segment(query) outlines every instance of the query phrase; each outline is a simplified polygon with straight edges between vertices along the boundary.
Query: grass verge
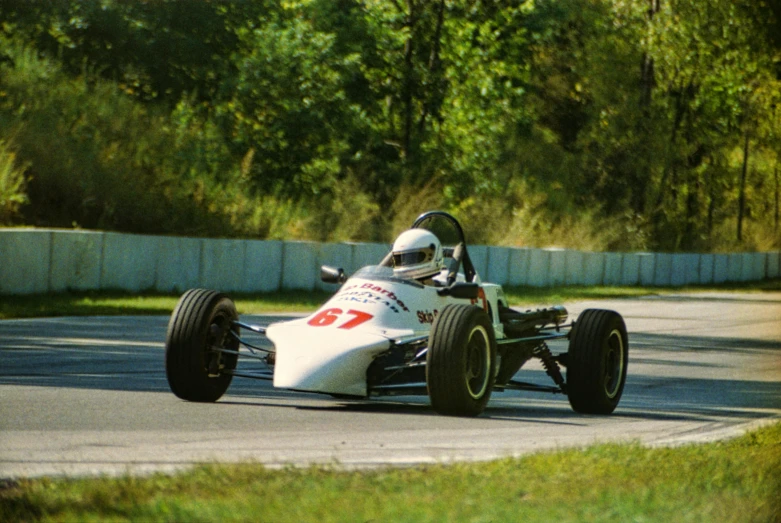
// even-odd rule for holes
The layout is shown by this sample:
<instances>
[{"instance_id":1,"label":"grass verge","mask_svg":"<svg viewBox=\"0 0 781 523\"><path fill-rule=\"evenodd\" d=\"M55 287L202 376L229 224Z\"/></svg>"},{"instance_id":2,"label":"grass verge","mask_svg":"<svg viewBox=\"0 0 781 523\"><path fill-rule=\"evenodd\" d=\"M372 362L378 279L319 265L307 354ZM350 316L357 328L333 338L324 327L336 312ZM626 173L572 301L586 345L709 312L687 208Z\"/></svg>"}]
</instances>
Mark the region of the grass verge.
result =
<instances>
[{"instance_id":1,"label":"grass verge","mask_svg":"<svg viewBox=\"0 0 781 523\"><path fill-rule=\"evenodd\" d=\"M203 465L182 475L86 479L37 479L8 482L0 493L0 520L5 521L320 521L661 521L776 522L781 516L781 422L732 440L701 445L652 449L635 444L610 444L499 460L491 462L347 472L336 467L313 467L305 469L269 470L257 464Z\"/></svg>"},{"instance_id":2,"label":"grass verge","mask_svg":"<svg viewBox=\"0 0 781 523\"><path fill-rule=\"evenodd\" d=\"M179 299L179 295L156 293L131 294L126 292L91 291L89 292L70 292L41 295L17 296L0 296L0 319L66 316L139 315L170 315ZM278 293L256 294L228 293L234 300L240 313L251 314L269 312L298 312L314 310L328 298L330 294L323 292L287 291Z\"/></svg>"},{"instance_id":3,"label":"grass verge","mask_svg":"<svg viewBox=\"0 0 781 523\"><path fill-rule=\"evenodd\" d=\"M681 287L634 287L606 286L592 287L584 286L532 287L505 287L504 290L511 305L519 305L539 303L564 304L571 301L627 298L678 293L719 292L776 292L781 291L781 279L773 279L760 282L736 283L702 286L698 285Z\"/></svg>"},{"instance_id":4,"label":"grass verge","mask_svg":"<svg viewBox=\"0 0 781 523\"><path fill-rule=\"evenodd\" d=\"M65 316L120 315L169 315L178 301L178 295L151 292L139 294L115 291L91 291L21 296L0 296L0 319ZM781 291L781 279L738 285L672 288L634 287L587 287L583 286L535 287L505 287L504 291L512 307L544 303L553 305L582 300L626 298L677 292L731 291ZM241 314L256 314L268 312L302 312L313 311L329 298L329 293L321 291L283 291L275 293L259 294L228 293L234 300Z\"/></svg>"}]
</instances>

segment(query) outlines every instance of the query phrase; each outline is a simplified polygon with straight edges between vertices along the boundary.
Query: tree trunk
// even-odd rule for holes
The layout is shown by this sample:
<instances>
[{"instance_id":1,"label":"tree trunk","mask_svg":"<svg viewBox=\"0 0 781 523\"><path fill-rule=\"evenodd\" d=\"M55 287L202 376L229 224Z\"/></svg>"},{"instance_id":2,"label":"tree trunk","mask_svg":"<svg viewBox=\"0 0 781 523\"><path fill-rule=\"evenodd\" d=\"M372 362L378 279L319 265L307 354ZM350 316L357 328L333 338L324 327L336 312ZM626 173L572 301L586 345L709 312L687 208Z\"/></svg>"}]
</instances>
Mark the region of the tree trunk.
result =
<instances>
[{"instance_id":1,"label":"tree trunk","mask_svg":"<svg viewBox=\"0 0 781 523\"><path fill-rule=\"evenodd\" d=\"M408 11L407 26L409 31L409 35L405 44L405 55L404 59L405 67L405 77L403 97L404 113L404 126L402 144L402 151L405 158L409 159L410 147L411 148L414 107L415 76L414 73L414 45L416 18L416 6L414 0L408 0L407 5Z\"/></svg>"},{"instance_id":2,"label":"tree trunk","mask_svg":"<svg viewBox=\"0 0 781 523\"><path fill-rule=\"evenodd\" d=\"M419 133L423 133L425 129L426 119L431 113L435 118L438 114L441 97L440 89L441 85L438 76L440 74L441 64L440 54L442 33L444 23L445 1L441 0L437 8L437 19L428 66L428 73L430 80L430 84L429 91L426 95L426 102L418 122Z\"/></svg>"},{"instance_id":3,"label":"tree trunk","mask_svg":"<svg viewBox=\"0 0 781 523\"><path fill-rule=\"evenodd\" d=\"M677 153L676 148L679 132L689 109L689 94L693 87L691 79L685 88L682 83L678 92L671 92L670 96L673 96L675 100L675 110L667 154L665 160L665 165L659 185L659 191L654 208L654 213L662 212L665 196L665 192L668 186L674 191L676 182L675 178L676 174Z\"/></svg>"},{"instance_id":4,"label":"tree trunk","mask_svg":"<svg viewBox=\"0 0 781 523\"><path fill-rule=\"evenodd\" d=\"M775 188L775 204L774 227L774 232L778 233L779 225L779 171L778 164L777 160L774 168Z\"/></svg>"},{"instance_id":5,"label":"tree trunk","mask_svg":"<svg viewBox=\"0 0 781 523\"><path fill-rule=\"evenodd\" d=\"M650 111L650 107L652 99L652 94L655 83L654 62L653 58L646 51L643 55L641 67L641 106L647 115ZM649 7L647 14L649 23L653 20L654 16L660 9L660 0L649 0Z\"/></svg>"},{"instance_id":6,"label":"tree trunk","mask_svg":"<svg viewBox=\"0 0 781 523\"><path fill-rule=\"evenodd\" d=\"M707 236L709 241L712 239L716 201L717 196L715 188L714 177L712 168L709 172L707 187L709 188L707 218ZM711 157L710 165L713 165L713 161Z\"/></svg>"},{"instance_id":7,"label":"tree trunk","mask_svg":"<svg viewBox=\"0 0 781 523\"><path fill-rule=\"evenodd\" d=\"M652 120L651 107L653 96L653 91L656 86L654 64L654 58L645 50L642 57L640 73L640 105L641 117L638 121L638 132L642 135L647 135L652 132ZM641 172L636 173L635 186L632 191L632 207L639 214L644 214L648 205L650 205L647 188L650 182L652 169L655 160L652 155L650 146L646 151L646 160ZM649 0L649 8L647 14L648 25L652 22L654 16L660 9L660 0Z\"/></svg>"},{"instance_id":8,"label":"tree trunk","mask_svg":"<svg viewBox=\"0 0 781 523\"><path fill-rule=\"evenodd\" d=\"M744 212L745 214L745 190L748 166L749 158L749 133L746 131L743 154L744 154L739 191L738 213L737 222L737 238L738 242L742 242L743 238L742 235Z\"/></svg>"}]
</instances>

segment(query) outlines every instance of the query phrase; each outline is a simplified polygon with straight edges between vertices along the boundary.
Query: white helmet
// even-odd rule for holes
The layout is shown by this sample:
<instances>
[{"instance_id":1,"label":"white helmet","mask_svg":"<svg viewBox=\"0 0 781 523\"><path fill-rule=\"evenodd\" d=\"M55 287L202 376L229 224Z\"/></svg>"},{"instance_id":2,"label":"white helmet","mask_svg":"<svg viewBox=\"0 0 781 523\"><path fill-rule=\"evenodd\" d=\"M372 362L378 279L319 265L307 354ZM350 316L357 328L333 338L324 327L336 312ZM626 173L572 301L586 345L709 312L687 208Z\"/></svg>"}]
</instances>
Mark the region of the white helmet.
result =
<instances>
[{"instance_id":1,"label":"white helmet","mask_svg":"<svg viewBox=\"0 0 781 523\"><path fill-rule=\"evenodd\" d=\"M430 277L439 273L444 267L444 258L441 244L436 235L425 229L410 229L399 235L392 247L392 259L395 276L404 278L419 279Z\"/></svg>"}]
</instances>

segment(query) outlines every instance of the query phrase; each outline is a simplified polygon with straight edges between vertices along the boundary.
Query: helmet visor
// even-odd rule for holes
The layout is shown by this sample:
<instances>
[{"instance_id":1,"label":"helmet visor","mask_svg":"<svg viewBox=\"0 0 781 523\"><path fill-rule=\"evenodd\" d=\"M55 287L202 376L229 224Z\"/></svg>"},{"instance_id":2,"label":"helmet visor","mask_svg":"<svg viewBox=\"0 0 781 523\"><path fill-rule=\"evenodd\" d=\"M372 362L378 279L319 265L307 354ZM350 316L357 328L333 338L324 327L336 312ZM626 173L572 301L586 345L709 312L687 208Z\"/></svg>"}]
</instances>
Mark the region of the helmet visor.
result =
<instances>
[{"instance_id":1,"label":"helmet visor","mask_svg":"<svg viewBox=\"0 0 781 523\"><path fill-rule=\"evenodd\" d=\"M432 260L434 253L434 247L432 247L410 251L394 253L393 256L393 267L403 267L421 264Z\"/></svg>"}]
</instances>

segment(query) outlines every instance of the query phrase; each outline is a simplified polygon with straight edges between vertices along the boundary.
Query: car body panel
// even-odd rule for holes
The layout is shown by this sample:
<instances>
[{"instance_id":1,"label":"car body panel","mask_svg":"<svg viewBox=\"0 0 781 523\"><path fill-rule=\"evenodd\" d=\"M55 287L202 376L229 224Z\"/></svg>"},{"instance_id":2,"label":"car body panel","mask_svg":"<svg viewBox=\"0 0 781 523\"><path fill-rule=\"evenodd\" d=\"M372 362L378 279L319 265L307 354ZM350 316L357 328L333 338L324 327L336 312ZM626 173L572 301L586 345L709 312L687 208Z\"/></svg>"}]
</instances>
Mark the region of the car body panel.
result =
<instances>
[{"instance_id":1,"label":"car body panel","mask_svg":"<svg viewBox=\"0 0 781 523\"><path fill-rule=\"evenodd\" d=\"M374 357L389 348L390 342L387 338L367 332L352 332L334 329L328 335L324 335L321 329L309 326L304 322L295 322L277 323L268 327L267 336L276 346L276 361L274 369L273 382L275 387L295 390L359 396L366 396L366 370Z\"/></svg>"},{"instance_id":2,"label":"car body panel","mask_svg":"<svg viewBox=\"0 0 781 523\"><path fill-rule=\"evenodd\" d=\"M266 335L275 346L274 386L295 390L359 396L367 396L366 370L376 356L388 349L393 341L418 336L428 336L437 313L449 303L470 303L470 300L441 296L436 292L439 288L393 277L392 268L371 266L358 271L355 276L347 280L338 292L313 314L303 319L273 324L267 328ZM486 307L485 302L478 301L477 306Z\"/></svg>"}]
</instances>

